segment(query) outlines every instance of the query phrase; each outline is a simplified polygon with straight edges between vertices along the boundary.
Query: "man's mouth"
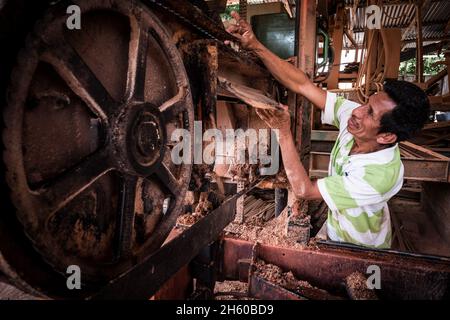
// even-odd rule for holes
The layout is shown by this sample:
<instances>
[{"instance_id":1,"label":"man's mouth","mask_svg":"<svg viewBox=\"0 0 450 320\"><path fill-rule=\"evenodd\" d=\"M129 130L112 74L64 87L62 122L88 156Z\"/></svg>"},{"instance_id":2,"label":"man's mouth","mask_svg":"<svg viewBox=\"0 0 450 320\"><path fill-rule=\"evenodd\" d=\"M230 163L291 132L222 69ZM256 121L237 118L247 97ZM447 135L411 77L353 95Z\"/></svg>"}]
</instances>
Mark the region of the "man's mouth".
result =
<instances>
[{"instance_id":1,"label":"man's mouth","mask_svg":"<svg viewBox=\"0 0 450 320\"><path fill-rule=\"evenodd\" d=\"M358 129L359 127L357 123L353 117L351 117L348 121L348 126L353 129Z\"/></svg>"}]
</instances>

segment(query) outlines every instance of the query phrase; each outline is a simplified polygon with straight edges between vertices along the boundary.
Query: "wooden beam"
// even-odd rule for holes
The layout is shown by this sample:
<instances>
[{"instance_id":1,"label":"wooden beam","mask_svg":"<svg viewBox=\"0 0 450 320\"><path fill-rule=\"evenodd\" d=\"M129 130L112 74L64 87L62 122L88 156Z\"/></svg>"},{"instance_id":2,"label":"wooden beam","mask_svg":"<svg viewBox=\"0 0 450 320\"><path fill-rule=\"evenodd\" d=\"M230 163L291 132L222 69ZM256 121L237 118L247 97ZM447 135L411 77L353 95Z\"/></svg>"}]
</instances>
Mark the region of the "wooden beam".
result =
<instances>
[{"instance_id":1,"label":"wooden beam","mask_svg":"<svg viewBox=\"0 0 450 320\"><path fill-rule=\"evenodd\" d=\"M425 125L423 129L424 130L438 129L443 128L449 128L450 126L450 121L442 121L440 122L436 122L425 124Z\"/></svg>"},{"instance_id":2,"label":"wooden beam","mask_svg":"<svg viewBox=\"0 0 450 320\"><path fill-rule=\"evenodd\" d=\"M352 44L353 47L357 49L358 47L357 43L356 42L352 36L350 34L348 30L344 30L344 32L347 37Z\"/></svg>"},{"instance_id":3,"label":"wooden beam","mask_svg":"<svg viewBox=\"0 0 450 320\"><path fill-rule=\"evenodd\" d=\"M330 71L329 77L327 81L327 89L337 89L339 81L339 72L341 60L341 54L343 42L344 28L344 16L345 12L344 7L339 7L335 16L335 22L334 26L332 39L333 43L332 44L334 51L334 61Z\"/></svg>"},{"instance_id":4,"label":"wooden beam","mask_svg":"<svg viewBox=\"0 0 450 320\"><path fill-rule=\"evenodd\" d=\"M438 81L442 80L448 73L447 68L446 68L430 78L425 82L427 87L429 87Z\"/></svg>"}]
</instances>

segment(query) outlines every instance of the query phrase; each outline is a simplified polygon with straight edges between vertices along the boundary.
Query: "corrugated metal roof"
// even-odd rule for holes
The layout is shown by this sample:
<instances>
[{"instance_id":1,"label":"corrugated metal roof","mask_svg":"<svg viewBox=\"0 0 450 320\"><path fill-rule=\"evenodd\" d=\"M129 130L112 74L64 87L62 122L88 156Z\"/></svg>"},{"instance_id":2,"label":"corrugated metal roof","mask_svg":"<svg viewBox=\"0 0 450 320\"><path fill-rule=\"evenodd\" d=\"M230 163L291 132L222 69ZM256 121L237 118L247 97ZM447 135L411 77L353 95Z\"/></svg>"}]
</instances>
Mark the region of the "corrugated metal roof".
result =
<instances>
[{"instance_id":1,"label":"corrugated metal roof","mask_svg":"<svg viewBox=\"0 0 450 320\"><path fill-rule=\"evenodd\" d=\"M384 28L401 28L403 33L403 39L407 41L411 41L416 39L416 32L415 27L408 29L415 17L415 6L413 1L401 0L403 1L389 1L385 0L382 9L382 19L381 23ZM422 14L422 31L423 39L437 39L449 36L445 31L445 27L450 19L450 0L428 0L431 2L423 8L425 8ZM363 0L345 0L345 4L349 11L349 15L355 36L355 40L360 44L357 39L362 39L362 36L356 36L365 30L366 22L366 14L365 10L367 1ZM353 16L353 10L349 9L354 7L357 2L356 16ZM415 47L414 42L408 42L406 47Z\"/></svg>"}]
</instances>

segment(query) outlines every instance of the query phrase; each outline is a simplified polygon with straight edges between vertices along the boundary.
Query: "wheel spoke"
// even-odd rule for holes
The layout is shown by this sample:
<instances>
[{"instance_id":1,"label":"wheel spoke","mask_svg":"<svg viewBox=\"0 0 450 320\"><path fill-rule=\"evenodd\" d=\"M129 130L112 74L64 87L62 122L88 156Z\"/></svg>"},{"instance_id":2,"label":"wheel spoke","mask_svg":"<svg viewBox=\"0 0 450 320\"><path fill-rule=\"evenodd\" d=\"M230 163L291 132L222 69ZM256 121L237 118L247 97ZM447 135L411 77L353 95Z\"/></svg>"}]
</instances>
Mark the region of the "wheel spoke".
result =
<instances>
[{"instance_id":1,"label":"wheel spoke","mask_svg":"<svg viewBox=\"0 0 450 320\"><path fill-rule=\"evenodd\" d=\"M117 103L111 96L100 81L73 48L67 43L63 43L42 54L42 60L52 65L61 77L66 81L69 86L88 106L96 114L103 119L108 118L117 108Z\"/></svg>"},{"instance_id":2,"label":"wheel spoke","mask_svg":"<svg viewBox=\"0 0 450 320\"><path fill-rule=\"evenodd\" d=\"M108 164L107 153L106 149L102 149L84 159L81 163L63 173L47 186L42 187L38 195L43 198L50 212L53 213L65 206L70 201L86 189L94 182L113 168Z\"/></svg>"},{"instance_id":3,"label":"wheel spoke","mask_svg":"<svg viewBox=\"0 0 450 320\"><path fill-rule=\"evenodd\" d=\"M161 112L165 122L171 122L176 119L176 115L177 116L184 110L185 106L186 105L184 105L187 93L187 88L183 86L179 88L178 92L176 95L165 102L159 107L159 111Z\"/></svg>"},{"instance_id":4,"label":"wheel spoke","mask_svg":"<svg viewBox=\"0 0 450 320\"><path fill-rule=\"evenodd\" d=\"M158 178L165 187L175 196L177 196L180 189L181 189L181 185L180 184L176 178L167 166L163 163L161 163L159 167L156 171L156 174Z\"/></svg>"},{"instance_id":5,"label":"wheel spoke","mask_svg":"<svg viewBox=\"0 0 450 320\"><path fill-rule=\"evenodd\" d=\"M137 181L137 177L131 176L126 176L123 183L121 193L121 204L119 220L120 221L118 231L118 241L116 258L118 259L125 258L129 257L131 253L132 243L132 238L134 221L135 211L135 202Z\"/></svg>"},{"instance_id":6,"label":"wheel spoke","mask_svg":"<svg viewBox=\"0 0 450 320\"><path fill-rule=\"evenodd\" d=\"M129 59L127 83L127 89L126 98L128 101L131 99L136 101L143 102L145 97L145 85L148 45L149 29L143 25L140 19L136 20L133 17L131 24L131 32L129 46Z\"/></svg>"}]
</instances>

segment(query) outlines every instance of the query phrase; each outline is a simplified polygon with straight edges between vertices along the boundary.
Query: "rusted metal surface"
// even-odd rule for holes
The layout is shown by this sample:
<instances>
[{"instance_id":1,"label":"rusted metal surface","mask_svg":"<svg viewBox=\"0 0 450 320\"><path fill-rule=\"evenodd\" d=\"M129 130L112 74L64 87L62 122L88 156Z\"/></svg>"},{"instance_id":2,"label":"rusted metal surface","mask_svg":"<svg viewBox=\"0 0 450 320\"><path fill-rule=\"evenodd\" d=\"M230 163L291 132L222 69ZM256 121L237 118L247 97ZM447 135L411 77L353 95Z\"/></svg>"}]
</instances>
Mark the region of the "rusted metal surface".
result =
<instances>
[{"instance_id":1,"label":"rusted metal surface","mask_svg":"<svg viewBox=\"0 0 450 320\"><path fill-rule=\"evenodd\" d=\"M193 288L193 280L189 270L189 266L185 266L173 275L167 282L162 285L153 297L151 297L151 300L185 300L189 297L192 292Z\"/></svg>"},{"instance_id":2,"label":"rusted metal surface","mask_svg":"<svg viewBox=\"0 0 450 320\"><path fill-rule=\"evenodd\" d=\"M111 1L107 3L94 1L77 1L84 15L83 30L71 31L64 28L67 18L66 7L56 4L36 27L37 32L28 37L26 47L19 56L18 67L13 71L10 102L3 113L7 126L3 134L8 185L12 191L11 198L17 210L17 217L36 250L56 273L65 273L68 265L77 264L82 268L84 281L97 285L114 277L130 268L136 260L142 260L159 247L173 226L178 215L190 176L191 166L186 163L176 167L170 160L171 144L167 143L174 128L193 129L193 108L188 79L178 50L170 40L169 33L159 20L146 8L126 1ZM2 256L2 270L12 278L19 279L18 273L29 273L25 282L32 286L38 281L27 269L15 270L14 256ZM39 289L51 293L53 284L48 283ZM165 198L169 201L168 210L162 209Z\"/></svg>"},{"instance_id":3,"label":"rusted metal surface","mask_svg":"<svg viewBox=\"0 0 450 320\"><path fill-rule=\"evenodd\" d=\"M445 258L438 259L417 255L410 255L387 251L339 247L321 244L316 248L294 249L270 246L261 243L258 256L267 263L275 264L285 270L292 271L296 278L307 281L312 285L326 290L333 294L345 293L344 280L347 276L356 271L366 274L368 265L379 265L381 272L381 288L379 296L382 299L437 299L448 297L450 290L450 260ZM224 237L223 244L223 275L229 279L237 279L238 275L237 263L239 259L251 258L253 243Z\"/></svg>"},{"instance_id":4,"label":"rusted metal surface","mask_svg":"<svg viewBox=\"0 0 450 320\"><path fill-rule=\"evenodd\" d=\"M265 300L304 300L308 299L317 300L330 300L343 299L340 297L334 296L321 289L315 288L304 282L300 282L290 274L287 273L279 274L277 270L283 272L284 270L278 269L278 264L273 264L266 270L261 270L258 268L265 268L265 264L262 260L261 255L262 248L260 243L253 245L252 252L251 264L248 268L248 290L249 296ZM268 276L271 280L264 278Z\"/></svg>"}]
</instances>

